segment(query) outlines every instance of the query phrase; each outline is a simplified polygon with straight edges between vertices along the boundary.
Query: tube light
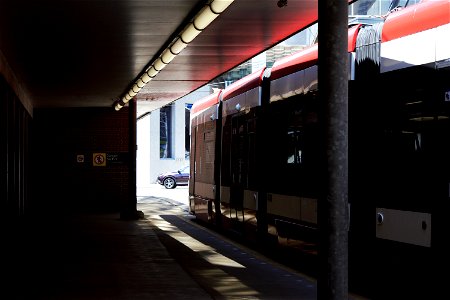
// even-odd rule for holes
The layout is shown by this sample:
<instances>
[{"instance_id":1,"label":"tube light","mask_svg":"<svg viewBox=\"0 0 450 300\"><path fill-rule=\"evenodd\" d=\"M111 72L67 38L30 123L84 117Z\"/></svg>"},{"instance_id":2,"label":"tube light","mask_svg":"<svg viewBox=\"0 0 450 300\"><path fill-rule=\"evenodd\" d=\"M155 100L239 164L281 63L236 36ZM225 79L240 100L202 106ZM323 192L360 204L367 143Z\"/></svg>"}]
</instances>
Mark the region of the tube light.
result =
<instances>
[{"instance_id":1,"label":"tube light","mask_svg":"<svg viewBox=\"0 0 450 300\"><path fill-rule=\"evenodd\" d=\"M132 90L131 89L128 93L129 96L133 97L137 95L137 92L136 92Z\"/></svg>"},{"instance_id":2,"label":"tube light","mask_svg":"<svg viewBox=\"0 0 450 300\"><path fill-rule=\"evenodd\" d=\"M171 52L175 54L176 55L178 55L188 44L183 42L181 39L182 38L178 38L174 44L170 47Z\"/></svg>"},{"instance_id":3,"label":"tube light","mask_svg":"<svg viewBox=\"0 0 450 300\"><path fill-rule=\"evenodd\" d=\"M141 87L140 89L136 83L135 83L132 88L132 91L137 94L141 89Z\"/></svg>"},{"instance_id":4,"label":"tube light","mask_svg":"<svg viewBox=\"0 0 450 300\"><path fill-rule=\"evenodd\" d=\"M153 78L160 72L158 71L152 66L150 69L148 69L146 73L147 73L149 77Z\"/></svg>"},{"instance_id":5,"label":"tube light","mask_svg":"<svg viewBox=\"0 0 450 300\"><path fill-rule=\"evenodd\" d=\"M115 110L117 111L121 109L125 104L124 102L123 104L123 102L119 100L119 102L118 100L115 106Z\"/></svg>"},{"instance_id":6,"label":"tube light","mask_svg":"<svg viewBox=\"0 0 450 300\"><path fill-rule=\"evenodd\" d=\"M145 85L144 80L143 82L142 78L139 78L137 82L136 83L139 88L143 88Z\"/></svg>"},{"instance_id":7,"label":"tube light","mask_svg":"<svg viewBox=\"0 0 450 300\"><path fill-rule=\"evenodd\" d=\"M166 64L168 64L174 59L176 55L171 51L171 48L169 48L165 50L161 56L161 61Z\"/></svg>"},{"instance_id":8,"label":"tube light","mask_svg":"<svg viewBox=\"0 0 450 300\"><path fill-rule=\"evenodd\" d=\"M145 84L149 82L152 78L146 73L148 72L145 72L141 77L141 79Z\"/></svg>"},{"instance_id":9,"label":"tube light","mask_svg":"<svg viewBox=\"0 0 450 300\"><path fill-rule=\"evenodd\" d=\"M153 68L157 70L158 71L160 71L167 65L163 63L160 57L153 65Z\"/></svg>"},{"instance_id":10,"label":"tube light","mask_svg":"<svg viewBox=\"0 0 450 300\"><path fill-rule=\"evenodd\" d=\"M194 20L193 25L194 25L196 29L200 30L200 31L205 29L215 18L219 15L212 11L211 6L205 6L200 12L198 16Z\"/></svg>"},{"instance_id":11,"label":"tube light","mask_svg":"<svg viewBox=\"0 0 450 300\"><path fill-rule=\"evenodd\" d=\"M193 23L190 23L190 24L182 33L180 37L183 42L187 44L188 44L193 41L198 34L200 34L201 30L196 29Z\"/></svg>"},{"instance_id":12,"label":"tube light","mask_svg":"<svg viewBox=\"0 0 450 300\"><path fill-rule=\"evenodd\" d=\"M211 10L216 14L220 14L234 1L232 0L217 0L210 3Z\"/></svg>"}]
</instances>

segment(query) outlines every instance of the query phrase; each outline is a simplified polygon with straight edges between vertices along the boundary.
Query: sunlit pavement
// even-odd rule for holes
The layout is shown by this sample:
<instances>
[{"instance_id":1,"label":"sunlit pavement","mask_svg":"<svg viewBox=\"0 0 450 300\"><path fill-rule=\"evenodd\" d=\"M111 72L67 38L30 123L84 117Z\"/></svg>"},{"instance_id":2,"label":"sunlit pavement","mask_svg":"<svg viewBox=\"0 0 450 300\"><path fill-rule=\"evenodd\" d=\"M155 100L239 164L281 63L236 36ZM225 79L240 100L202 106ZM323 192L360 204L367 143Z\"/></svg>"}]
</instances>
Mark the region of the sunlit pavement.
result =
<instances>
[{"instance_id":1,"label":"sunlit pavement","mask_svg":"<svg viewBox=\"0 0 450 300\"><path fill-rule=\"evenodd\" d=\"M173 189L167 189L160 185L155 184L148 187L138 189L137 209L144 213L144 217L169 253L175 260L193 279L200 286L214 299L317 299L317 287L314 279L276 262L257 252L252 250L198 224L188 210L188 186L184 186ZM349 295L349 299L365 299L354 295Z\"/></svg>"},{"instance_id":2,"label":"sunlit pavement","mask_svg":"<svg viewBox=\"0 0 450 300\"><path fill-rule=\"evenodd\" d=\"M152 198L149 197L155 197L167 200L167 201L171 202L175 201L183 205L188 206L189 198L189 190L188 186L178 186L173 189L167 189L163 186L155 183L156 184L150 184L144 187L140 186L137 187L137 199L138 203Z\"/></svg>"},{"instance_id":3,"label":"sunlit pavement","mask_svg":"<svg viewBox=\"0 0 450 300\"><path fill-rule=\"evenodd\" d=\"M257 253L197 224L187 210L188 187L178 187L172 190L168 190L161 186L155 185L144 189L140 189L138 193L137 209L143 212L151 227L168 252L187 273L214 299L316 299L316 282L310 278L272 261Z\"/></svg>"}]
</instances>

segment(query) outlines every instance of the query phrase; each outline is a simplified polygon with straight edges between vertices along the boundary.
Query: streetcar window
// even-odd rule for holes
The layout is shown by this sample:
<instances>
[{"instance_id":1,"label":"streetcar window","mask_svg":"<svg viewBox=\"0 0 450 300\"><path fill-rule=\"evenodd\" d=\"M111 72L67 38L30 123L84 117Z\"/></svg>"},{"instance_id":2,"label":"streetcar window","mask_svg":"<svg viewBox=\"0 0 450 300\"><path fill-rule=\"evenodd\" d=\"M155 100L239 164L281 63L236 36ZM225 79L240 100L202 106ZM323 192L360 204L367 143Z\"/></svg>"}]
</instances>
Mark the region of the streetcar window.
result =
<instances>
[{"instance_id":1,"label":"streetcar window","mask_svg":"<svg viewBox=\"0 0 450 300\"><path fill-rule=\"evenodd\" d=\"M302 162L301 136L301 132L298 130L289 130L287 134L288 135L287 142L287 163L290 164L301 164Z\"/></svg>"}]
</instances>

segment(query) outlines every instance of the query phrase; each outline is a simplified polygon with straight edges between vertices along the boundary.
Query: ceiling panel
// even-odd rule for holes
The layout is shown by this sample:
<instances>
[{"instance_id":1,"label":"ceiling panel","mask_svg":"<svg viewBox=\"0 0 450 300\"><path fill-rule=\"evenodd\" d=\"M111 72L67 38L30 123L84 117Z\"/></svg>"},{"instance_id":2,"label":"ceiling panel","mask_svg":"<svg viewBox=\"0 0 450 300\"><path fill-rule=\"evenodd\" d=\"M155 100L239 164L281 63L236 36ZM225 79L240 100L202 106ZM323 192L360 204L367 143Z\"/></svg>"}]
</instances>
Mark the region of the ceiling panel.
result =
<instances>
[{"instance_id":1,"label":"ceiling panel","mask_svg":"<svg viewBox=\"0 0 450 300\"><path fill-rule=\"evenodd\" d=\"M114 101L121 98L149 65L179 33L205 2L201 0L175 0L167 1L143 0L0 0L0 50L17 77L23 82L29 91L34 107L113 107ZM317 19L317 0L288 0L287 6L279 8L276 0L237 0L206 29L179 55L151 81L146 85L136 97L138 105L154 101L145 109L153 109L175 100L206 84L211 80L299 31Z\"/></svg>"}]
</instances>

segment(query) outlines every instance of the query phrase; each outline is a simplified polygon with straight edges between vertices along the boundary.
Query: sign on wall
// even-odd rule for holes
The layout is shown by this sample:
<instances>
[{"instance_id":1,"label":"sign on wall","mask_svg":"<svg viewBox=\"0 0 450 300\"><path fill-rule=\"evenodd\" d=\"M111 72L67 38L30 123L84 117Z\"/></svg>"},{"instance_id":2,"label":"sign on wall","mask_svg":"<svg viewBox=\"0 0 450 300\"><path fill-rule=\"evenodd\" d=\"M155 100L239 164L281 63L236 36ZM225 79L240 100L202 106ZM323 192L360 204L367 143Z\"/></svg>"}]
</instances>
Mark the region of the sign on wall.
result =
<instances>
[{"instance_id":1,"label":"sign on wall","mask_svg":"<svg viewBox=\"0 0 450 300\"><path fill-rule=\"evenodd\" d=\"M128 153L118 152L111 152L106 154L106 159L109 165L110 164L122 164L127 162L128 160Z\"/></svg>"},{"instance_id":2,"label":"sign on wall","mask_svg":"<svg viewBox=\"0 0 450 300\"><path fill-rule=\"evenodd\" d=\"M106 153L93 153L93 166L106 166Z\"/></svg>"}]
</instances>

